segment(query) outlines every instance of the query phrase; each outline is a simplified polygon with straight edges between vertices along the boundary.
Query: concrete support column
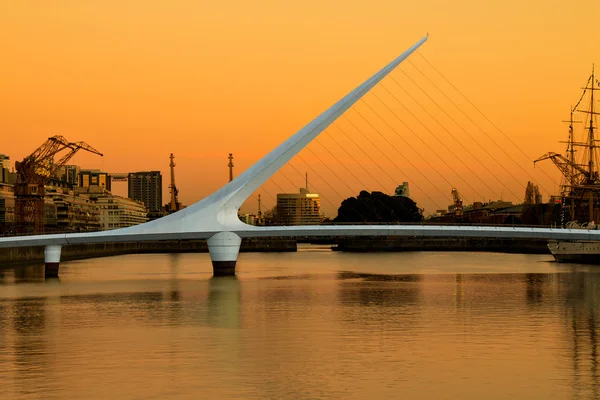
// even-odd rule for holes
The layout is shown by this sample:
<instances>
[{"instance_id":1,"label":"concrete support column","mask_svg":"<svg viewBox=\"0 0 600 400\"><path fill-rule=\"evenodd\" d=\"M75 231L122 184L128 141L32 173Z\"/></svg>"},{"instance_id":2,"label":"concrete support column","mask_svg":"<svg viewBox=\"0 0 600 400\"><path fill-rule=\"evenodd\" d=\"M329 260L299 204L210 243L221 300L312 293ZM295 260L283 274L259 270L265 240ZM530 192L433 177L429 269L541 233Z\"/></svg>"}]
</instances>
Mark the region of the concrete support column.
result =
<instances>
[{"instance_id":1,"label":"concrete support column","mask_svg":"<svg viewBox=\"0 0 600 400\"><path fill-rule=\"evenodd\" d=\"M61 255L61 251L62 245L47 245L44 252L45 258L45 278L54 278L58 277L59 270L59 266Z\"/></svg>"},{"instance_id":2,"label":"concrete support column","mask_svg":"<svg viewBox=\"0 0 600 400\"><path fill-rule=\"evenodd\" d=\"M208 247L212 262L214 276L220 276L235 275L235 268L241 243L241 238L236 234L232 232L220 232L210 237L207 241Z\"/></svg>"}]
</instances>

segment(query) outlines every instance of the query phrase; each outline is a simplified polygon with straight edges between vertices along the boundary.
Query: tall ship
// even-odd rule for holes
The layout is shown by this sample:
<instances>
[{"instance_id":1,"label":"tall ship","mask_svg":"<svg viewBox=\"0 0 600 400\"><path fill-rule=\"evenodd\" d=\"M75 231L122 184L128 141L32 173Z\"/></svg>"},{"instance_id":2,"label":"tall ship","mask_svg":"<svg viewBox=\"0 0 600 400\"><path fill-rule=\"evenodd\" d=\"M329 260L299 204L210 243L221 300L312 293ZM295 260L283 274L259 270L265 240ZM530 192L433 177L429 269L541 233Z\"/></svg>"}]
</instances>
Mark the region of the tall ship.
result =
<instances>
[{"instance_id":1,"label":"tall ship","mask_svg":"<svg viewBox=\"0 0 600 400\"><path fill-rule=\"evenodd\" d=\"M537 159L534 163L545 160L551 160L560 171L563 176L560 198L561 202L561 213L559 222L564 228L579 229L600 229L600 184L597 149L600 145L596 144L599 140L595 138L598 127L597 121L599 113L595 103L599 97L600 83L596 76L593 68L577 104L571 108L569 121L569 135L566 144L566 156L554 152L550 152ZM548 247L557 262L563 262L593 264L600 264L600 241L575 241L549 241ZM583 123L583 133L578 136L575 127L576 123ZM575 115L584 115L583 121L574 121Z\"/></svg>"}]
</instances>

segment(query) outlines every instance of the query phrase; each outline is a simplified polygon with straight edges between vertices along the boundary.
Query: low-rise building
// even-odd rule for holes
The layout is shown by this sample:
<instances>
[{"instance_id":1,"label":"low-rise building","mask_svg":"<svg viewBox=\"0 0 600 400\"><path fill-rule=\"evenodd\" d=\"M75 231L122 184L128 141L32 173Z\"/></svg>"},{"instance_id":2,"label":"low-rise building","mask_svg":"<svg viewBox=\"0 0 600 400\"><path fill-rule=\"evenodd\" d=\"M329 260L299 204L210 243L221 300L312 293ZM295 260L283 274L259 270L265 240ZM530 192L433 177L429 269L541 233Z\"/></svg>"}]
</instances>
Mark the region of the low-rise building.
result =
<instances>
[{"instance_id":1,"label":"low-rise building","mask_svg":"<svg viewBox=\"0 0 600 400\"><path fill-rule=\"evenodd\" d=\"M100 222L102 230L108 230L122 228L140 224L148 221L147 210L143 202L130 199L106 193L97 197L96 202L99 212Z\"/></svg>"},{"instance_id":2,"label":"low-rise building","mask_svg":"<svg viewBox=\"0 0 600 400\"><path fill-rule=\"evenodd\" d=\"M0 183L0 233L13 233L15 226L15 206L14 187L8 184Z\"/></svg>"},{"instance_id":3,"label":"low-rise building","mask_svg":"<svg viewBox=\"0 0 600 400\"><path fill-rule=\"evenodd\" d=\"M257 218L255 215L251 214L238 214L239 219L243 222L249 225L257 225Z\"/></svg>"},{"instance_id":4,"label":"low-rise building","mask_svg":"<svg viewBox=\"0 0 600 400\"><path fill-rule=\"evenodd\" d=\"M56 229L61 232L71 231L75 232L88 231L96 231L100 230L100 224L98 207L95 203L88 195L75 193L61 188L56 188L48 187L46 190L46 197L51 199L56 207Z\"/></svg>"},{"instance_id":5,"label":"low-rise building","mask_svg":"<svg viewBox=\"0 0 600 400\"><path fill-rule=\"evenodd\" d=\"M16 176L17 176L16 172L10 170L10 157L4 154L0 154L0 183L9 184L16 184Z\"/></svg>"}]
</instances>

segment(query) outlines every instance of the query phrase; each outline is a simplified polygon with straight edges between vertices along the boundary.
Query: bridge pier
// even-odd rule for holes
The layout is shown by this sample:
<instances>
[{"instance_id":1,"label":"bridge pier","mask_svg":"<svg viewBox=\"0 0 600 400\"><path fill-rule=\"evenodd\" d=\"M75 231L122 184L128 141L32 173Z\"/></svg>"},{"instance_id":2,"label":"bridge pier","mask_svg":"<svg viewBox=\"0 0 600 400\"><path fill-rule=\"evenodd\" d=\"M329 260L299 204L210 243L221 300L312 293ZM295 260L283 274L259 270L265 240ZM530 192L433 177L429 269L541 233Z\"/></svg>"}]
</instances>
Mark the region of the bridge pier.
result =
<instances>
[{"instance_id":1,"label":"bridge pier","mask_svg":"<svg viewBox=\"0 0 600 400\"><path fill-rule=\"evenodd\" d=\"M60 262L62 245L47 245L44 250L45 262L45 273L44 271L45 278L57 278L59 273L59 264Z\"/></svg>"},{"instance_id":2,"label":"bridge pier","mask_svg":"<svg viewBox=\"0 0 600 400\"><path fill-rule=\"evenodd\" d=\"M230 276L235 275L235 268L241 244L241 237L232 232L219 232L208 239L207 243L213 266L213 276Z\"/></svg>"}]
</instances>

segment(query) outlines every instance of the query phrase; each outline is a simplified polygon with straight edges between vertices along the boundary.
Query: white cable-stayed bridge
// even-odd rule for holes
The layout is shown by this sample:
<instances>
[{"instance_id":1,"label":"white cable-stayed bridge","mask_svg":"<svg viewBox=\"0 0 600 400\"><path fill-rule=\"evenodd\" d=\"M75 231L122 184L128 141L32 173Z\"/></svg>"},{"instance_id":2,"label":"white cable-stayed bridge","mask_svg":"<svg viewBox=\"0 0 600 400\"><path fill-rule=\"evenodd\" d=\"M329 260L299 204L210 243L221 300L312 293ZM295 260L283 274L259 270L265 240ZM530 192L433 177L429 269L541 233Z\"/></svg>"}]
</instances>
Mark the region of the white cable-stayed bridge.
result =
<instances>
[{"instance_id":1,"label":"white cable-stayed bridge","mask_svg":"<svg viewBox=\"0 0 600 400\"><path fill-rule=\"evenodd\" d=\"M46 275L57 275L62 245L74 244L128 242L167 240L206 239L213 265L215 275L234 274L242 237L286 237L309 236L315 237L376 236L516 238L570 240L600 240L600 231L575 229L497 226L455 226L424 224L408 224L384 225L378 224L282 226L254 226L243 223L238 216L238 210L249 197L321 133L330 126L345 132L336 121L342 117L361 133L361 128L343 114L427 41L428 37L424 37L356 88L229 183L209 196L180 211L144 224L110 231L26 236L0 238L0 247L45 246ZM479 144L481 156L473 155L478 165L471 165L461 160L463 167L475 174L480 182L473 182L463 179L465 185L477 193L475 186L486 187L499 198L501 194L489 184L495 175L487 165L486 160L497 158L492 151ZM403 134L414 135L443 164L442 168L452 168L436 151L446 145L442 142L432 145L417 135L411 127L403 122L396 112L381 101L384 107L405 125L402 134L382 118L370 104L365 103L377 118L401 139ZM452 137L453 133L423 106L421 112L429 115L438 122L438 129L442 129ZM358 110L354 109L362 123L378 131L373 122ZM477 141L458 121L454 121L459 128L472 139ZM498 162L508 176L516 180L521 180ZM488 178L474 172L482 169L487 170ZM385 146L396 146L382 135ZM435 136L431 128L422 123L425 130ZM384 85L384 89L394 99L394 94ZM505 186L515 197L519 197L510 187ZM427 161L431 157L419 154L422 159ZM397 99L401 108L411 112ZM382 153L393 165L394 160ZM352 172L348 170L348 174L359 180ZM439 192L449 200L448 193ZM441 178L450 184L447 178L440 174ZM411 146L409 142L403 141L404 145ZM421 179L430 180L424 174ZM422 96L429 97L425 91ZM375 93L376 100L381 98Z\"/></svg>"}]
</instances>

